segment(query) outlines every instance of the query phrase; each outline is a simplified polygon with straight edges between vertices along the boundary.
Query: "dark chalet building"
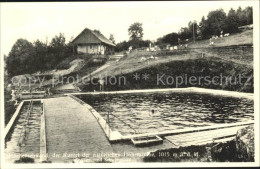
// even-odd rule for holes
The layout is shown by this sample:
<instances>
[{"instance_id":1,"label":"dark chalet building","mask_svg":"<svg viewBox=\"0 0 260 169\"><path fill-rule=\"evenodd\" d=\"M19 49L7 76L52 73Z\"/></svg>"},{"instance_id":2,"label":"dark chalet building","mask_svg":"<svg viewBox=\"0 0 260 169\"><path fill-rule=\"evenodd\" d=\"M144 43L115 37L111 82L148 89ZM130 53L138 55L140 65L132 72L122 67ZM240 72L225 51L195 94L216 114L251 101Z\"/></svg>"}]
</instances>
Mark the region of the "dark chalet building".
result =
<instances>
[{"instance_id":1,"label":"dark chalet building","mask_svg":"<svg viewBox=\"0 0 260 169\"><path fill-rule=\"evenodd\" d=\"M115 46L112 42L99 32L97 31L93 31L87 28L86 28L72 41L74 54L77 52L77 54L100 54L104 55L109 54L113 54L114 52Z\"/></svg>"}]
</instances>

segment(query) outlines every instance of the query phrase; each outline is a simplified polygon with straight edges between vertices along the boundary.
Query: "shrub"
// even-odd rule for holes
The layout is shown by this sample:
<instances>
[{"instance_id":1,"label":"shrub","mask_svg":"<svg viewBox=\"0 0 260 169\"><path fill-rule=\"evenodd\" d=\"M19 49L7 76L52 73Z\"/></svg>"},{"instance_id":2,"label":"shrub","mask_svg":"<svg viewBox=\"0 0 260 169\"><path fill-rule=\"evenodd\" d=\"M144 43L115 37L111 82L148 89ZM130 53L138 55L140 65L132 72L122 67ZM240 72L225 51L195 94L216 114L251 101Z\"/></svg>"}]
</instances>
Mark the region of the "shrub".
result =
<instances>
[{"instance_id":1,"label":"shrub","mask_svg":"<svg viewBox=\"0 0 260 169\"><path fill-rule=\"evenodd\" d=\"M15 163L34 163L35 162L33 158L27 157L21 157L19 160L15 160L14 164Z\"/></svg>"}]
</instances>

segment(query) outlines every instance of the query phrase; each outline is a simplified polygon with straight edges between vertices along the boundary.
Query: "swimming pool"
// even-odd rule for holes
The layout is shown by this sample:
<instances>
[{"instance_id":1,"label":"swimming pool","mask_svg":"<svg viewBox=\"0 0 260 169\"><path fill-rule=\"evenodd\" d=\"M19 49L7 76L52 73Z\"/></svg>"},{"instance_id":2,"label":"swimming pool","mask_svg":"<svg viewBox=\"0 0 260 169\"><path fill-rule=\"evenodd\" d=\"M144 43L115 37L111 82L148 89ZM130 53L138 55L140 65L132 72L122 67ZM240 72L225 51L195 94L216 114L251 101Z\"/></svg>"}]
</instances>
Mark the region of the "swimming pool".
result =
<instances>
[{"instance_id":1,"label":"swimming pool","mask_svg":"<svg viewBox=\"0 0 260 169\"><path fill-rule=\"evenodd\" d=\"M185 93L177 92L171 93L164 92L160 93L142 93L120 94L110 94L88 95L78 95L78 97L91 106L107 121L109 115L109 123L112 130L116 130L124 135L142 133L160 132L169 130L190 128L195 127L211 126L215 124L243 122L254 119L254 101L246 98L238 98L227 96L218 96L207 94Z\"/></svg>"}]
</instances>

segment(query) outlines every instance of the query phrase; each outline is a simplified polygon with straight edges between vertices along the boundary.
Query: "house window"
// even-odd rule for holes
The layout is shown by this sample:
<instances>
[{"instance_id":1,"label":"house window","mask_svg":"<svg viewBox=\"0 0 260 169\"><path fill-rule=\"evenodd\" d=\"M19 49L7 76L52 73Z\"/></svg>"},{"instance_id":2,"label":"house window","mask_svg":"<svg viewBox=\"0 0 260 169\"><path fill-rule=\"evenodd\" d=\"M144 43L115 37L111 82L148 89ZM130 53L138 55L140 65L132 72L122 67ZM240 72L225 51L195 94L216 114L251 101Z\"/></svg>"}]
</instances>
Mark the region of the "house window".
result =
<instances>
[{"instance_id":1,"label":"house window","mask_svg":"<svg viewBox=\"0 0 260 169\"><path fill-rule=\"evenodd\" d=\"M92 49L92 45L90 45L90 49Z\"/></svg>"}]
</instances>

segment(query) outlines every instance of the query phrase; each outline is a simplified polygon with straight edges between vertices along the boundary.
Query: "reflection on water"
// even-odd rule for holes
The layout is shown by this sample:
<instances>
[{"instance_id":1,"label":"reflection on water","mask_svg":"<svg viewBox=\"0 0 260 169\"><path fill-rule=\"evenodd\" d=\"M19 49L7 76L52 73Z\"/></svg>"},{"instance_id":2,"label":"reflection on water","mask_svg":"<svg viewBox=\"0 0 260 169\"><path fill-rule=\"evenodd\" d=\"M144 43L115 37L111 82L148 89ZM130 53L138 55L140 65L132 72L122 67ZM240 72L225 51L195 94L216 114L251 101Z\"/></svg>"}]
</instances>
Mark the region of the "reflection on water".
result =
<instances>
[{"instance_id":1,"label":"reflection on water","mask_svg":"<svg viewBox=\"0 0 260 169\"><path fill-rule=\"evenodd\" d=\"M132 94L86 95L77 96L89 104L106 119L109 111L110 113L109 118L111 129L120 131L123 135L135 133L133 129L137 130L138 133L145 133L187 128L196 127L209 126L218 123L232 123L245 121L254 119L253 100L244 99L244 98L223 97L204 94L176 93L151 93L147 94ZM123 121L129 125L128 126L121 121ZM119 119L114 117L115 114Z\"/></svg>"},{"instance_id":2,"label":"reflection on water","mask_svg":"<svg viewBox=\"0 0 260 169\"><path fill-rule=\"evenodd\" d=\"M29 118L28 129L28 133L25 138L24 145L20 146L18 144L19 139L25 133L21 132L26 122L26 116L29 105L24 105L21 110L19 117L15 124L9 140L6 143L5 154L5 158L6 162L12 163L16 160L17 160L22 156L31 157L35 159L35 161L39 160L40 148L40 124L41 108L40 104L33 103L33 105L31 113Z\"/></svg>"}]
</instances>

